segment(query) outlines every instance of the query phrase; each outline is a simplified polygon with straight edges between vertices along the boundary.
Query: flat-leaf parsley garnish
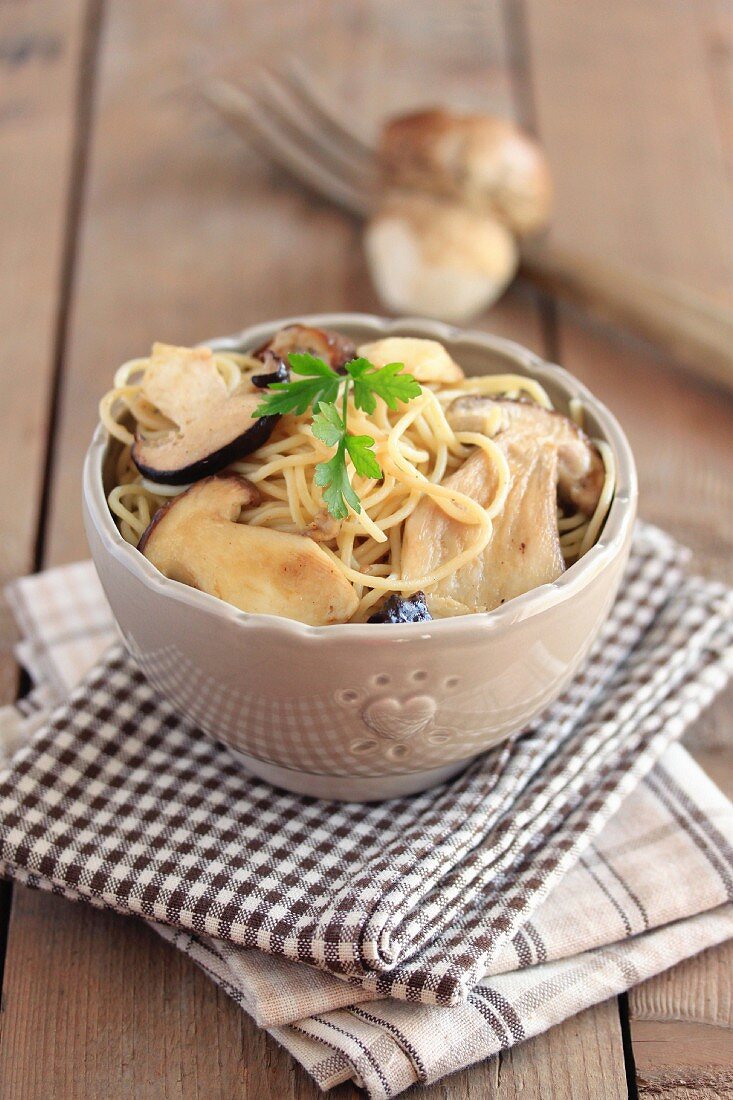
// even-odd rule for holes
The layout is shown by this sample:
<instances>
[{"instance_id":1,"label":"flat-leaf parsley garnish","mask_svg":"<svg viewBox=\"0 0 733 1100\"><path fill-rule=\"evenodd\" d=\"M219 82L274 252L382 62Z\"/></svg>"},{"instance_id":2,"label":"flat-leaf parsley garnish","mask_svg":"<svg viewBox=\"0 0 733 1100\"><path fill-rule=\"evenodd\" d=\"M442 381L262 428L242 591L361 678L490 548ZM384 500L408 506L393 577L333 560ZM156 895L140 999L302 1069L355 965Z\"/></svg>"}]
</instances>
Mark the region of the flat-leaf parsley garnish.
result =
<instances>
[{"instance_id":1,"label":"flat-leaf parsley garnish","mask_svg":"<svg viewBox=\"0 0 733 1100\"><path fill-rule=\"evenodd\" d=\"M296 380L270 384L261 404L255 411L254 417L287 413L302 415L311 407L313 413L312 430L317 439L336 450L329 460L318 464L315 469L315 481L323 490L323 498L329 512L336 519L345 519L350 508L358 514L361 510L360 501L350 482L347 466L347 455L358 475L374 479L384 476L374 453L375 440L369 435L356 435L348 430L348 398L352 391L355 406L368 414L374 413L379 397L394 411L400 403L406 403L421 394L421 387L412 375L404 372L404 364L395 362L378 368L361 356L345 364L343 374L336 373L325 361L307 353L290 353L287 358L292 372L300 377Z\"/></svg>"}]
</instances>

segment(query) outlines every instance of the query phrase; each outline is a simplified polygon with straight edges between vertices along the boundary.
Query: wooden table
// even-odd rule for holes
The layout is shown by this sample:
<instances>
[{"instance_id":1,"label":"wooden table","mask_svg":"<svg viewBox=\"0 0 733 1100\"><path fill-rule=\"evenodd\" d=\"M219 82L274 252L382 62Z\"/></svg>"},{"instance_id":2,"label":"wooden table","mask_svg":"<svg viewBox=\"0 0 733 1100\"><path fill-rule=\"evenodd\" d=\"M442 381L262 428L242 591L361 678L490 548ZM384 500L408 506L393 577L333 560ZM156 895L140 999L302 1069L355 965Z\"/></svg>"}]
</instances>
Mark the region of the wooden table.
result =
<instances>
[{"instance_id":1,"label":"wooden table","mask_svg":"<svg viewBox=\"0 0 733 1100\"><path fill-rule=\"evenodd\" d=\"M363 134L386 112L436 99L513 114L534 126L548 150L557 183L556 239L678 280L712 297L729 299L733 285L731 174L733 166L733 8L728 0L506 1L269 0L168 0L0 0L0 394L0 566L2 582L33 569L86 556L79 506L80 466L99 400L117 364L159 339L185 344L268 317L318 310L379 309L365 272L357 225L321 202L299 192L230 134L196 101L191 82L213 71L243 80L259 60L295 51ZM0 1095L8 1098L313 1097L311 1080L190 963L140 924L20 888L2 893L3 978ZM695 384L647 347L592 326L519 284L483 323L561 361L608 401L627 428L641 469L642 511L694 547L697 568L733 580L733 461L731 399ZM417 1095L429 1097L617 1098L637 1095L678 1100L733 1095L731 945L718 948L493 1060ZM732 789L731 694L691 732L688 743L717 779ZM6 702L19 688L10 650L13 627L3 612L0 689ZM358 1095L346 1085L335 1096Z\"/></svg>"}]
</instances>

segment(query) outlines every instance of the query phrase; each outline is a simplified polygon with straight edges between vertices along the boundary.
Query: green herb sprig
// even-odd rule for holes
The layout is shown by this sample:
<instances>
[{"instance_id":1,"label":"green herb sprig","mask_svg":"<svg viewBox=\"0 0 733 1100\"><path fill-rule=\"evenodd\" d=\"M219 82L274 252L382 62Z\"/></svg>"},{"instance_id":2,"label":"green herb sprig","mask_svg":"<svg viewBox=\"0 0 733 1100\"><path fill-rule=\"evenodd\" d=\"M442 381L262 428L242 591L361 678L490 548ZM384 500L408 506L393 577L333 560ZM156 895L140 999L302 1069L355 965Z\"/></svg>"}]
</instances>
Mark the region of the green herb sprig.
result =
<instances>
[{"instance_id":1,"label":"green herb sprig","mask_svg":"<svg viewBox=\"0 0 733 1100\"><path fill-rule=\"evenodd\" d=\"M421 394L421 387L412 375L404 372L404 364L396 362L377 368L362 356L344 364L344 374L337 373L324 361L308 353L291 353L288 357L291 371L300 377L295 381L273 383L268 387L261 404L254 412L255 417L286 413L303 414L311 407L313 411L312 429L315 436L328 446L336 448L332 458L315 466L315 481L323 490L323 500L334 519L346 519L350 507L356 514L361 511L360 501L350 482L347 467L347 455L351 460L357 474L374 479L382 478L383 474L374 452L375 439L367 435L356 435L349 431L347 420L349 394L353 393L354 405L368 414L374 413L379 397L393 410Z\"/></svg>"}]
</instances>

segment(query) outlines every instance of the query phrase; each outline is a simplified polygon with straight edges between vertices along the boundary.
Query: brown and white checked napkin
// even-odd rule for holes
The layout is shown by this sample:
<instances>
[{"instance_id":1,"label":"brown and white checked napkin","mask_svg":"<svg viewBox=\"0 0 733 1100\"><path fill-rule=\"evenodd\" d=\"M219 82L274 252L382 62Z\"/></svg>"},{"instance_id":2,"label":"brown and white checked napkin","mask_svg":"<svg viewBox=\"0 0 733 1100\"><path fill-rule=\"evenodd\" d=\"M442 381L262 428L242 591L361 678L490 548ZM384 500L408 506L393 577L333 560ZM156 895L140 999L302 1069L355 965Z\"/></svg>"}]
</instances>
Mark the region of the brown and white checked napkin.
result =
<instances>
[{"instance_id":1,"label":"brown and white checked napkin","mask_svg":"<svg viewBox=\"0 0 733 1100\"><path fill-rule=\"evenodd\" d=\"M297 798L243 775L225 749L210 743L158 701L118 647L17 757L0 785L0 845L6 872L32 885L144 916L188 954L300 1059L324 1088L352 1076L376 1096L393 1095L416 1080L430 1080L510 1045L732 933L733 815L730 805L678 747L664 751L724 684L733 634L730 595L719 586L681 576L682 553L665 535L643 527L618 607L586 672L523 739L486 756L457 780L431 793L378 806L339 805ZM25 637L20 653L39 685L22 709L4 713L6 735L21 739L40 724L43 709L61 696L115 636L91 567L80 565L20 581L10 593Z\"/></svg>"}]
</instances>

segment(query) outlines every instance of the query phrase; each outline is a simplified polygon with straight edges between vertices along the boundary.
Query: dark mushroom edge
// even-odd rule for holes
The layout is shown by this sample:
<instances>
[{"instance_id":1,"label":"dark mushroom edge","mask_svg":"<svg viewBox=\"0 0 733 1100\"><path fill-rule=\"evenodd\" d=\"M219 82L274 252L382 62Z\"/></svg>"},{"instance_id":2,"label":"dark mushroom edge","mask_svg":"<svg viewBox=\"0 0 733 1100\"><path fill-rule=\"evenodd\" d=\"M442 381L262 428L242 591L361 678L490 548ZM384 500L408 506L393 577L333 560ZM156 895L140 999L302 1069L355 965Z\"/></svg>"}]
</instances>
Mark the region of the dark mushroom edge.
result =
<instances>
[{"instance_id":1,"label":"dark mushroom edge","mask_svg":"<svg viewBox=\"0 0 733 1100\"><path fill-rule=\"evenodd\" d=\"M409 596L391 595L382 603L377 611L368 619L368 623L409 623L427 621L431 621L432 617L428 609L424 591L418 591Z\"/></svg>"},{"instance_id":2,"label":"dark mushroom edge","mask_svg":"<svg viewBox=\"0 0 733 1100\"><path fill-rule=\"evenodd\" d=\"M284 361L279 360L275 369L272 372L252 375L250 379L253 385L264 390L274 383L284 383L288 381L290 377L290 372L288 366Z\"/></svg>"},{"instance_id":3,"label":"dark mushroom edge","mask_svg":"<svg viewBox=\"0 0 733 1100\"><path fill-rule=\"evenodd\" d=\"M265 359L265 355L269 353L286 363L289 353L309 353L321 359L337 371L356 356L356 346L351 339L335 331L299 324L293 324L281 329L267 342L252 353L256 358Z\"/></svg>"},{"instance_id":4,"label":"dark mushroom edge","mask_svg":"<svg viewBox=\"0 0 733 1100\"><path fill-rule=\"evenodd\" d=\"M137 468L144 477L159 484L174 485L185 485L218 473L227 466L264 445L267 441L280 416L274 415L253 419L250 410L246 417L247 428L211 451L206 450L216 438L216 425L212 426L204 445L192 449L189 445L191 433L189 425L186 431L176 433L170 438L150 440L137 436L132 448L131 456Z\"/></svg>"},{"instance_id":5,"label":"dark mushroom edge","mask_svg":"<svg viewBox=\"0 0 733 1100\"><path fill-rule=\"evenodd\" d=\"M356 355L356 348L352 341L336 332L298 324L283 328L252 354L273 369L250 377L252 392L237 392L214 411L160 437L148 438L138 432L131 451L132 460L142 475L151 481L166 485L186 485L216 474L266 443L280 416L273 415L254 418L254 413L261 400L258 390L289 379L287 355L297 352L309 352L322 358L336 370Z\"/></svg>"}]
</instances>

